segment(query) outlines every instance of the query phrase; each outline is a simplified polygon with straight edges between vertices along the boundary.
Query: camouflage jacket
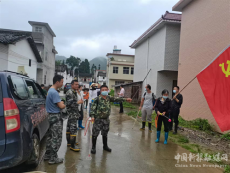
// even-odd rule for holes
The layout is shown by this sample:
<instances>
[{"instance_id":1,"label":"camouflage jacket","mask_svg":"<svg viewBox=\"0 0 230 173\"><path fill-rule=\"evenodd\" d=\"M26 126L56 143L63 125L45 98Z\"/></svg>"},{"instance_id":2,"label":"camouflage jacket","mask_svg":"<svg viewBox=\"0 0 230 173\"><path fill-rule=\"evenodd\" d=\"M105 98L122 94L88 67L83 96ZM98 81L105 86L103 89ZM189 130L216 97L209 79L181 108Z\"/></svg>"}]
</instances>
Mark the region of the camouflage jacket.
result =
<instances>
[{"instance_id":1,"label":"camouflage jacket","mask_svg":"<svg viewBox=\"0 0 230 173\"><path fill-rule=\"evenodd\" d=\"M66 93L66 106L69 118L79 118L81 116L78 109L78 103L77 103L78 101L77 92L72 89L69 89Z\"/></svg>"},{"instance_id":2,"label":"camouflage jacket","mask_svg":"<svg viewBox=\"0 0 230 173\"><path fill-rule=\"evenodd\" d=\"M106 119L110 116L111 108L110 102L121 102L126 100L123 98L116 98L108 96L105 98L107 99L105 99L100 96L99 96L95 98L91 106L90 117L93 117L99 119Z\"/></svg>"}]
</instances>

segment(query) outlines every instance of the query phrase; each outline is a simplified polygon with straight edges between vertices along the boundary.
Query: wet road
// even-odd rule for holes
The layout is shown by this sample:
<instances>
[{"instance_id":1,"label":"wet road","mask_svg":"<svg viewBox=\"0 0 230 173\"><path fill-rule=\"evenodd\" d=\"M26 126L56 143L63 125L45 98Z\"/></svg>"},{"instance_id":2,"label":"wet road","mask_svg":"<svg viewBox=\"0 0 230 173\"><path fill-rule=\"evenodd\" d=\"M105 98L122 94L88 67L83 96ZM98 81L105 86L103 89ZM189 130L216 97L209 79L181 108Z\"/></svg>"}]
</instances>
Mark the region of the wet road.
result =
<instances>
[{"instance_id":1,"label":"wet road","mask_svg":"<svg viewBox=\"0 0 230 173\"><path fill-rule=\"evenodd\" d=\"M176 160L174 158L179 152L180 156L184 153L190 154L188 151L175 144L170 141L165 146L163 143L164 138L162 133L160 143L154 143L156 137L155 132L151 133L147 131L143 132L139 130L141 124L137 123L132 131L133 119L124 114L118 114L118 108L112 108L111 121L111 126L109 134L108 144L112 149L112 153L105 152L102 148L102 137L99 135L97 142L97 151L96 155L92 155L92 161L87 158L91 146L89 146L90 139L90 135L88 134L84 137L84 130L81 130L77 138L82 149L81 152L77 153L69 150L65 139L66 121L64 123L62 144L58 153L59 157L64 157L65 159L64 164L54 165L48 165L48 162L42 161L35 171L41 171L51 173L124 173L148 173L152 172L157 173L220 173L224 171L218 168L204 168L202 164L210 164L206 162L190 162L180 161L178 165ZM190 164L200 166L201 168L190 167ZM188 168L176 167L181 165L188 166ZM29 171L28 169L24 168L24 170L21 167L21 171ZM43 141L42 153L44 153L44 143Z\"/></svg>"}]
</instances>

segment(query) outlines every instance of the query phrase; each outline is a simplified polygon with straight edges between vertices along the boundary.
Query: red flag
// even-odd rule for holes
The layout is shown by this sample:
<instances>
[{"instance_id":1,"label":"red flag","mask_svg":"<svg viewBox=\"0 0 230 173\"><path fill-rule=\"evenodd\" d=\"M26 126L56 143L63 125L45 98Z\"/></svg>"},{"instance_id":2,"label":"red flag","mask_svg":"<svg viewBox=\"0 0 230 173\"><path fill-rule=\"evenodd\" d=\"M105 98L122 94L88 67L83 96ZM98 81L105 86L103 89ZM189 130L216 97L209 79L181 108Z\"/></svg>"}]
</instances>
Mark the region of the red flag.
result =
<instances>
[{"instance_id":1,"label":"red flag","mask_svg":"<svg viewBox=\"0 0 230 173\"><path fill-rule=\"evenodd\" d=\"M197 75L197 78L208 104L211 111L218 125L222 132L225 131L230 130L230 46L229 46L221 52L213 62Z\"/></svg>"}]
</instances>

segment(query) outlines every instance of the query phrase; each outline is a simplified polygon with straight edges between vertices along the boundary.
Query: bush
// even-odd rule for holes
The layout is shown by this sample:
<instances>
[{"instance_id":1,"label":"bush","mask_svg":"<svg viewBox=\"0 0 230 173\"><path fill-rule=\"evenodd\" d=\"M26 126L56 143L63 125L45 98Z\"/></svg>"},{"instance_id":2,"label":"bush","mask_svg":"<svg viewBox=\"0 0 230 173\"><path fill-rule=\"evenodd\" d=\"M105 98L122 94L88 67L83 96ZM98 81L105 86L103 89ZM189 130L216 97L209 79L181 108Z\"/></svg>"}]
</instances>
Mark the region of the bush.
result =
<instances>
[{"instance_id":1,"label":"bush","mask_svg":"<svg viewBox=\"0 0 230 173\"><path fill-rule=\"evenodd\" d=\"M225 168L224 173L230 173L230 166L228 164Z\"/></svg>"},{"instance_id":2,"label":"bush","mask_svg":"<svg viewBox=\"0 0 230 173\"><path fill-rule=\"evenodd\" d=\"M114 90L112 88L109 93L110 96L114 96Z\"/></svg>"}]
</instances>

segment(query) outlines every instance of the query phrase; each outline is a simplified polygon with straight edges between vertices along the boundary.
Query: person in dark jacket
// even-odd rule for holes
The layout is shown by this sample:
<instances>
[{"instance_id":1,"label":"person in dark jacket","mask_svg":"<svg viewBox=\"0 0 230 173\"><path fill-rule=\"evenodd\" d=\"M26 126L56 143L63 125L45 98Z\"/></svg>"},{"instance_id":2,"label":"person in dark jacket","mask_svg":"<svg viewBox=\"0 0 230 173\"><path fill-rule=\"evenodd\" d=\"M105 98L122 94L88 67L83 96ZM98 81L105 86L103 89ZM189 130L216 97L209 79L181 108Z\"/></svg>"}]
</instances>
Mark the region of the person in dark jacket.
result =
<instances>
[{"instance_id":1,"label":"person in dark jacket","mask_svg":"<svg viewBox=\"0 0 230 173\"><path fill-rule=\"evenodd\" d=\"M158 118L157 127L157 138L155 142L159 142L161 130L162 122L164 123L165 139L164 144L167 144L168 134L169 129L168 128L168 119L166 117L170 117L169 116L169 115L171 111L171 101L168 97L169 93L169 91L165 89L162 92L162 97L158 98L157 102L156 103L155 110L157 114ZM165 118L164 116L166 116Z\"/></svg>"},{"instance_id":2,"label":"person in dark jacket","mask_svg":"<svg viewBox=\"0 0 230 173\"><path fill-rule=\"evenodd\" d=\"M174 128L174 130L173 134L176 134L177 132L178 125L179 123L178 119L180 111L181 106L183 102L183 97L179 92L179 86L175 86L177 87L174 87L173 92L175 94L172 100L172 114L171 112L172 117L171 118L172 120L170 124L170 130L172 130L173 124L173 120L175 124Z\"/></svg>"}]
</instances>

